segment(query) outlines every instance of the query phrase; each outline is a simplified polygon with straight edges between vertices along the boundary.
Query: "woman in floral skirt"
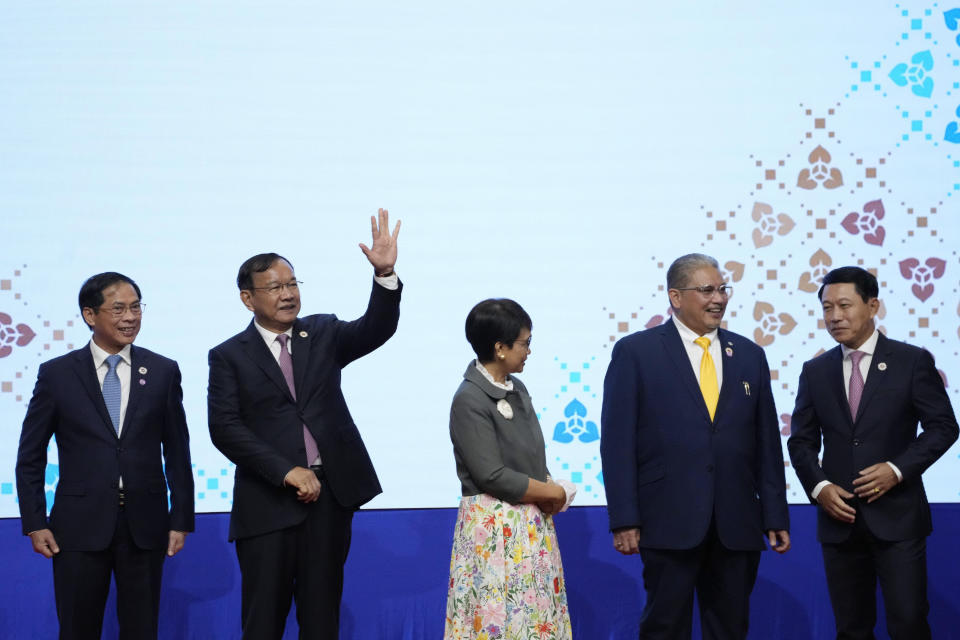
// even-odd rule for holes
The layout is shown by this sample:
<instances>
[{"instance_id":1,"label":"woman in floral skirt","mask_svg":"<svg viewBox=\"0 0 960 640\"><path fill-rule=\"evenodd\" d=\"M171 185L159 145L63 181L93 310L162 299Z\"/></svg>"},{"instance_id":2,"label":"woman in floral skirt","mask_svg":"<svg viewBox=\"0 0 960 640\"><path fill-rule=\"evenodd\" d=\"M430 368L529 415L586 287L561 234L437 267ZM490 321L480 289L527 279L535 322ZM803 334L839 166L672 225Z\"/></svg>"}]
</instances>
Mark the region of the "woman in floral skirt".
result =
<instances>
[{"instance_id":1,"label":"woman in floral skirt","mask_svg":"<svg viewBox=\"0 0 960 640\"><path fill-rule=\"evenodd\" d=\"M517 639L570 639L572 635L561 560L551 515L566 508L575 493L572 483L551 481L546 465L544 439L528 392L513 374L522 371L530 349L532 322L520 305L509 299L489 299L476 304L466 319L466 336L477 356L468 366L451 406L450 431L462 494L453 540L444 639L510 640Z\"/></svg>"}]
</instances>

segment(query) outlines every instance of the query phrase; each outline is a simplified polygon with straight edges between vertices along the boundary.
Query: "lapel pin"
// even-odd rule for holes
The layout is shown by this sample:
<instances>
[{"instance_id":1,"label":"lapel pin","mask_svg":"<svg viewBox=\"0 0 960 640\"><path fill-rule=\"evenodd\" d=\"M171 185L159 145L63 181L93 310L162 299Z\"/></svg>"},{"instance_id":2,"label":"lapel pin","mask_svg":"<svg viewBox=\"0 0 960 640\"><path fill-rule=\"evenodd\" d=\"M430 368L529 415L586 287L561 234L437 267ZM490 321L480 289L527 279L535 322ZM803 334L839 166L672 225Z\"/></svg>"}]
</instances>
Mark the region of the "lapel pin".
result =
<instances>
[{"instance_id":1,"label":"lapel pin","mask_svg":"<svg viewBox=\"0 0 960 640\"><path fill-rule=\"evenodd\" d=\"M145 379L141 378L139 380L139 384L142 386L144 386L146 383Z\"/></svg>"},{"instance_id":2,"label":"lapel pin","mask_svg":"<svg viewBox=\"0 0 960 640\"><path fill-rule=\"evenodd\" d=\"M307 331L301 331L300 330L299 335L301 338L306 338L308 335Z\"/></svg>"},{"instance_id":3,"label":"lapel pin","mask_svg":"<svg viewBox=\"0 0 960 640\"><path fill-rule=\"evenodd\" d=\"M885 362L881 362L877 364L877 369L881 371L885 371L887 368L887 366Z\"/></svg>"},{"instance_id":4,"label":"lapel pin","mask_svg":"<svg viewBox=\"0 0 960 640\"><path fill-rule=\"evenodd\" d=\"M143 366L140 366L138 370L139 374L144 375L148 372L147 368Z\"/></svg>"},{"instance_id":5,"label":"lapel pin","mask_svg":"<svg viewBox=\"0 0 960 640\"><path fill-rule=\"evenodd\" d=\"M731 357L733 356L733 352L732 348L728 347L725 348L725 353L727 357Z\"/></svg>"},{"instance_id":6,"label":"lapel pin","mask_svg":"<svg viewBox=\"0 0 960 640\"><path fill-rule=\"evenodd\" d=\"M745 381L742 382L744 388L745 394L746 396L750 396L751 394L749 382Z\"/></svg>"}]
</instances>

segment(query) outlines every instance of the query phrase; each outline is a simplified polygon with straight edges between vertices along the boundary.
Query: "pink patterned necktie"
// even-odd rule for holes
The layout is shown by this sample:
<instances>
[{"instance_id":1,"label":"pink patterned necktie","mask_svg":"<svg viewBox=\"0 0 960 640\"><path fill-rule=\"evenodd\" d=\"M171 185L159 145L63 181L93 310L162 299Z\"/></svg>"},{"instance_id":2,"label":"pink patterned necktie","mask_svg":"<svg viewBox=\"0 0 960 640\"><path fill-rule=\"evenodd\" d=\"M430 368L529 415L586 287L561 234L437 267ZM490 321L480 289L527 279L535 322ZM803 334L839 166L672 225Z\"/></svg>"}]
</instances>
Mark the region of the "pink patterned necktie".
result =
<instances>
[{"instance_id":1,"label":"pink patterned necktie","mask_svg":"<svg viewBox=\"0 0 960 640\"><path fill-rule=\"evenodd\" d=\"M851 351L849 357L852 365L850 378L849 382L848 397L852 420L856 420L859 405L864 387L864 380L859 366L862 358L867 353L858 351Z\"/></svg>"},{"instance_id":2,"label":"pink patterned necktie","mask_svg":"<svg viewBox=\"0 0 960 640\"><path fill-rule=\"evenodd\" d=\"M292 360L289 350L287 348L287 343L289 336L285 334L279 334L276 339L280 344L281 348L278 363L292 397L296 400ZM305 445L308 466L314 464L319 454L318 448L315 440L305 425L303 425L303 437Z\"/></svg>"}]
</instances>

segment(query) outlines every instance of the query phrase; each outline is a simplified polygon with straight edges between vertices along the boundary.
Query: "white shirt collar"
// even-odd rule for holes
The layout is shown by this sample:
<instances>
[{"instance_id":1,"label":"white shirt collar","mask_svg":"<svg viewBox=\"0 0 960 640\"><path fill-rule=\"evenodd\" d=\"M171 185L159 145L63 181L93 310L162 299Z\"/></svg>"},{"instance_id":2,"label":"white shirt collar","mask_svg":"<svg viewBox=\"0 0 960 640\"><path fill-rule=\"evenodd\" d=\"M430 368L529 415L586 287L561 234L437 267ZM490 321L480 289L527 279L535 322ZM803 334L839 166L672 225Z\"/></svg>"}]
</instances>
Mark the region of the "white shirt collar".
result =
<instances>
[{"instance_id":1,"label":"white shirt collar","mask_svg":"<svg viewBox=\"0 0 960 640\"><path fill-rule=\"evenodd\" d=\"M281 333L277 333L263 327L255 320L254 321L255 327L268 346L275 342L277 337ZM288 337L292 337L292 326L282 333L287 335Z\"/></svg>"},{"instance_id":2,"label":"white shirt collar","mask_svg":"<svg viewBox=\"0 0 960 640\"><path fill-rule=\"evenodd\" d=\"M91 339L89 343L95 366L95 368L100 368L106 359L110 354L104 350ZM118 354L127 365L131 365L131 344L126 344Z\"/></svg>"},{"instance_id":3,"label":"white shirt collar","mask_svg":"<svg viewBox=\"0 0 960 640\"><path fill-rule=\"evenodd\" d=\"M673 320L681 337L684 341L693 343L698 338L701 336L682 323L676 315L673 315ZM711 345L716 342L718 334L718 329L716 329L702 335L710 340Z\"/></svg>"},{"instance_id":4,"label":"white shirt collar","mask_svg":"<svg viewBox=\"0 0 960 640\"><path fill-rule=\"evenodd\" d=\"M876 328L871 336L857 349L851 349L845 345L841 345L843 358L847 358L852 351L859 351L871 356L874 354L879 336L879 332Z\"/></svg>"},{"instance_id":5,"label":"white shirt collar","mask_svg":"<svg viewBox=\"0 0 960 640\"><path fill-rule=\"evenodd\" d=\"M511 380L509 374L505 379L505 383L501 383L497 382L485 367L481 364L479 360L476 360L476 367L483 376L492 384L496 387L508 391L512 391L514 387L513 381Z\"/></svg>"}]
</instances>

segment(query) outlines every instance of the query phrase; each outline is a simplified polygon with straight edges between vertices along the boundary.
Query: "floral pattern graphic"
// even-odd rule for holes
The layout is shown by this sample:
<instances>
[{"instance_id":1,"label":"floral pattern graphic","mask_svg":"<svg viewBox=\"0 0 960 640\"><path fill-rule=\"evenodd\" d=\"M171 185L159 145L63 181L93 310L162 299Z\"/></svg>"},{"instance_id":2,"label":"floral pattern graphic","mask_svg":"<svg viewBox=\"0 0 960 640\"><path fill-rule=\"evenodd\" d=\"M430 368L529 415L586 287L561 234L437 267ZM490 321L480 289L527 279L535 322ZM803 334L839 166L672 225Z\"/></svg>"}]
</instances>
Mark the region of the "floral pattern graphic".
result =
<instances>
[{"instance_id":1,"label":"floral pattern graphic","mask_svg":"<svg viewBox=\"0 0 960 640\"><path fill-rule=\"evenodd\" d=\"M553 521L534 505L513 505L484 494L462 497L456 522L450 568L444 640L540 640L571 639L572 635L562 565Z\"/></svg>"},{"instance_id":2,"label":"floral pattern graphic","mask_svg":"<svg viewBox=\"0 0 960 640\"><path fill-rule=\"evenodd\" d=\"M773 343L775 339L774 333L785 335L789 334L796 326L796 320L789 314L785 313L775 314L774 306L766 302L759 301L754 305L753 316L761 325L754 330L754 340L758 345L766 347Z\"/></svg>"},{"instance_id":3,"label":"floral pattern graphic","mask_svg":"<svg viewBox=\"0 0 960 640\"><path fill-rule=\"evenodd\" d=\"M751 216L754 221L760 224L753 230L752 237L755 247L760 248L772 243L774 233L781 236L787 235L794 227L795 223L791 217L783 213L773 216L773 209L768 203L755 202Z\"/></svg>"},{"instance_id":4,"label":"floral pattern graphic","mask_svg":"<svg viewBox=\"0 0 960 640\"><path fill-rule=\"evenodd\" d=\"M829 166L832 158L829 152L823 147L819 145L807 156L812 168L803 168L798 175L797 186L810 191L820 185L827 189L835 189L843 185L842 172L837 168Z\"/></svg>"},{"instance_id":5,"label":"floral pattern graphic","mask_svg":"<svg viewBox=\"0 0 960 640\"><path fill-rule=\"evenodd\" d=\"M563 443L571 443L576 437L580 442L587 443L599 440L599 431L595 422L586 419L587 407L575 398L565 407L564 414L567 420L558 422L555 426L553 437L555 441Z\"/></svg>"},{"instance_id":6,"label":"floral pattern graphic","mask_svg":"<svg viewBox=\"0 0 960 640\"><path fill-rule=\"evenodd\" d=\"M882 246L886 232L884 227L878 223L884 218L885 210L882 201L878 199L866 203L863 207L863 213L852 212L843 219L841 225L845 230L853 235L858 235L862 230L865 242L872 245Z\"/></svg>"},{"instance_id":7,"label":"floral pattern graphic","mask_svg":"<svg viewBox=\"0 0 960 640\"><path fill-rule=\"evenodd\" d=\"M818 291L822 283L822 279L828 272L833 262L831 256L821 249L818 249L810 258L809 263L812 269L803 273L800 278L798 288L802 291L809 293Z\"/></svg>"},{"instance_id":8,"label":"floral pattern graphic","mask_svg":"<svg viewBox=\"0 0 960 640\"><path fill-rule=\"evenodd\" d=\"M909 258L899 262L900 273L905 279L914 281L910 291L922 302L926 301L934 292L934 285L932 280L941 278L945 274L946 262L938 258L928 258L922 266L917 258Z\"/></svg>"},{"instance_id":9,"label":"floral pattern graphic","mask_svg":"<svg viewBox=\"0 0 960 640\"><path fill-rule=\"evenodd\" d=\"M901 63L895 66L889 73L889 77L897 86L904 87L910 84L912 93L919 97L927 98L931 97L934 86L933 78L925 74L933 69L934 63L933 57L929 49L915 54L911 57L911 64Z\"/></svg>"},{"instance_id":10,"label":"floral pattern graphic","mask_svg":"<svg viewBox=\"0 0 960 640\"><path fill-rule=\"evenodd\" d=\"M0 312L0 358L10 355L13 351L13 345L20 347L25 346L31 342L35 336L35 334L28 325L20 323L14 326L12 317L5 313Z\"/></svg>"}]
</instances>

